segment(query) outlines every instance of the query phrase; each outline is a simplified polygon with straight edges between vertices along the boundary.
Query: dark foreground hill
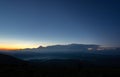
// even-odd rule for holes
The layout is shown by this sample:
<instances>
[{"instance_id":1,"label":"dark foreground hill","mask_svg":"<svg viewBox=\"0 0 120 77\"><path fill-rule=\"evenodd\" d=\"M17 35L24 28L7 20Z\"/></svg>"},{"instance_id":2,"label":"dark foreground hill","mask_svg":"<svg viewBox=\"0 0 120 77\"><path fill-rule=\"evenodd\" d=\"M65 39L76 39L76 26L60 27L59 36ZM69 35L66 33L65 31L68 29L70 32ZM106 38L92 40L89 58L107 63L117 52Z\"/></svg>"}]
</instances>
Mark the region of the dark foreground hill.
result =
<instances>
[{"instance_id":1,"label":"dark foreground hill","mask_svg":"<svg viewBox=\"0 0 120 77\"><path fill-rule=\"evenodd\" d=\"M7 64L12 65L16 65L20 66L21 65L25 65L27 63L25 61L15 58L15 57L3 54L0 54L0 65L9 65Z\"/></svg>"},{"instance_id":2,"label":"dark foreground hill","mask_svg":"<svg viewBox=\"0 0 120 77\"><path fill-rule=\"evenodd\" d=\"M25 72L27 73L28 67L28 63L22 60L16 58L8 55L0 54L0 77L13 77L11 76L15 77L14 76L20 77L18 76L22 76L26 73Z\"/></svg>"},{"instance_id":3,"label":"dark foreground hill","mask_svg":"<svg viewBox=\"0 0 120 77\"><path fill-rule=\"evenodd\" d=\"M99 77L114 76L118 76L118 77L120 76L119 71L120 73L120 69L118 68L96 68L90 67L92 68L88 67L90 68L85 67L84 62L79 61L81 60L71 59L60 59L40 60L36 60L24 61L11 56L7 55L0 54L0 77L91 77L89 76L95 77Z\"/></svg>"},{"instance_id":4,"label":"dark foreground hill","mask_svg":"<svg viewBox=\"0 0 120 77\"><path fill-rule=\"evenodd\" d=\"M60 76L64 77L62 76L68 76L72 75L72 76L78 73L79 73L79 72L81 69L81 65L79 60L60 60L56 59L52 60L42 61L38 60L24 61L8 55L0 54L0 77L5 77L3 76L8 77L44 77L49 76L47 77L53 76L62 77Z\"/></svg>"}]
</instances>

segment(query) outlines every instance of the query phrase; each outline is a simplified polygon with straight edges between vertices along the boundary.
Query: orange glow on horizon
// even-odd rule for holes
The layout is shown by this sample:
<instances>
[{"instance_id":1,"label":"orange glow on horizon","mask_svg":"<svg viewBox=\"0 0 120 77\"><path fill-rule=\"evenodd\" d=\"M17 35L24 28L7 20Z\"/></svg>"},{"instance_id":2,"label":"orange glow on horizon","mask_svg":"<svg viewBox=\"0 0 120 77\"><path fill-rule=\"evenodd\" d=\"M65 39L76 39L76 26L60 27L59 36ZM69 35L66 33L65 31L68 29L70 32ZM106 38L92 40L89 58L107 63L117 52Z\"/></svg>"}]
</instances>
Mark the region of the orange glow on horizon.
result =
<instances>
[{"instance_id":1,"label":"orange glow on horizon","mask_svg":"<svg viewBox=\"0 0 120 77\"><path fill-rule=\"evenodd\" d=\"M9 46L4 47L6 46L2 47L4 46L0 46L0 50L17 50L22 48L18 48Z\"/></svg>"},{"instance_id":2,"label":"orange glow on horizon","mask_svg":"<svg viewBox=\"0 0 120 77\"><path fill-rule=\"evenodd\" d=\"M14 41L9 41L5 40L5 41L0 42L0 50L16 50L30 48L36 48L40 46L44 46L45 47L51 45L56 45L56 43L46 42L30 42L24 41L26 42L22 41L18 41L12 40Z\"/></svg>"},{"instance_id":3,"label":"orange glow on horizon","mask_svg":"<svg viewBox=\"0 0 120 77\"><path fill-rule=\"evenodd\" d=\"M22 44L12 44L14 45L7 44L4 44L0 45L0 50L7 50L5 51L10 50L16 50L28 48L35 48L39 46L35 45L31 45L25 44L20 45Z\"/></svg>"},{"instance_id":4,"label":"orange glow on horizon","mask_svg":"<svg viewBox=\"0 0 120 77\"><path fill-rule=\"evenodd\" d=\"M0 48L0 50L6 51L13 50L18 50L20 49L12 48Z\"/></svg>"}]
</instances>

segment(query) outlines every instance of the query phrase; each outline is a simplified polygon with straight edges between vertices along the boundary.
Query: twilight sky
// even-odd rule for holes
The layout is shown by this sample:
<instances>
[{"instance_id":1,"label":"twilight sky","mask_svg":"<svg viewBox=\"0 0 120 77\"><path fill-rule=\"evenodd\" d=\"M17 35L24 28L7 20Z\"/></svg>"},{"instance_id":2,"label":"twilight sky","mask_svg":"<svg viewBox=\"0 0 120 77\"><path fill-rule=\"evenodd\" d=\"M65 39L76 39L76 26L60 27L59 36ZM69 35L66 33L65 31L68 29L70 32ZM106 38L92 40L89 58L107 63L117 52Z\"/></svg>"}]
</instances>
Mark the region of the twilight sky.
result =
<instances>
[{"instance_id":1,"label":"twilight sky","mask_svg":"<svg viewBox=\"0 0 120 77\"><path fill-rule=\"evenodd\" d=\"M47 46L45 45L62 44L76 43L85 44L98 44L106 46L120 46L120 1L118 0L0 0L0 48L28 48L37 47L40 45Z\"/></svg>"}]
</instances>

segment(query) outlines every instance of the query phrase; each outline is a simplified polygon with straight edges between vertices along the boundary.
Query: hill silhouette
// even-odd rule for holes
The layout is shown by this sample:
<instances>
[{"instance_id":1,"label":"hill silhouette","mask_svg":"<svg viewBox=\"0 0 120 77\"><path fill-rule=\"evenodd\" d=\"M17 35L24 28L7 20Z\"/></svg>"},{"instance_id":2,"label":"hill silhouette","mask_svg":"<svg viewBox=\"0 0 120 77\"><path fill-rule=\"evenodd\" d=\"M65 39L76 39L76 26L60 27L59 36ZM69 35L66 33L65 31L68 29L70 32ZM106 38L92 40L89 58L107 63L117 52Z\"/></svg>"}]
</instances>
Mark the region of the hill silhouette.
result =
<instances>
[{"instance_id":1,"label":"hill silhouette","mask_svg":"<svg viewBox=\"0 0 120 77\"><path fill-rule=\"evenodd\" d=\"M3 76L8 77L10 76L15 77L35 77L33 76L37 77L35 76L45 77L48 73L48 77L49 75L52 76L56 76L57 74L61 75L61 74L66 76L70 76L69 72L70 73L73 73L74 75L78 73L81 69L82 67L80 61L81 60L69 60L71 59L67 60L69 59L63 60L65 59L61 60L63 59L57 60L59 59L50 60L42 61L38 60L24 61L9 55L0 54L0 76L5 77Z\"/></svg>"},{"instance_id":2,"label":"hill silhouette","mask_svg":"<svg viewBox=\"0 0 120 77\"><path fill-rule=\"evenodd\" d=\"M44 60L38 59L32 59L28 61L25 61L9 55L0 54L0 77L91 77L89 76L96 77L100 77L113 76L117 75L120 76L119 72L120 70L120 68L114 68L112 67L111 69L111 66L106 68L107 67L100 67L100 68L92 66L93 65L89 62L84 63L83 61L76 59L42 59ZM100 60L96 61L95 62L99 64L101 62L99 62ZM111 58L113 59L112 56ZM115 60L118 61L120 60ZM109 60L108 58L107 60Z\"/></svg>"},{"instance_id":3,"label":"hill silhouette","mask_svg":"<svg viewBox=\"0 0 120 77\"><path fill-rule=\"evenodd\" d=\"M9 55L1 54L0 55L0 65L4 64L5 65L22 65L26 64L26 62L22 60Z\"/></svg>"}]
</instances>

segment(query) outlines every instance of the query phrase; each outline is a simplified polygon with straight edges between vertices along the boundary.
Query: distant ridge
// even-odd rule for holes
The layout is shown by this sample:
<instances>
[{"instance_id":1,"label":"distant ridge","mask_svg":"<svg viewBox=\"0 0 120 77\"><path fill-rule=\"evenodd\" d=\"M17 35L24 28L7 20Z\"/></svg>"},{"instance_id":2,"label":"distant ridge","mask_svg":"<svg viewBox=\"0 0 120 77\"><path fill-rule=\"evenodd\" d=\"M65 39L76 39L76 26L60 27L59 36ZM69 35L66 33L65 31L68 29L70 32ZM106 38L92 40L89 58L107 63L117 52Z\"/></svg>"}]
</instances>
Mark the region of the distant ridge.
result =
<instances>
[{"instance_id":1,"label":"distant ridge","mask_svg":"<svg viewBox=\"0 0 120 77\"><path fill-rule=\"evenodd\" d=\"M40 46L37 48L33 48L29 49L31 48L22 49L21 51L42 51L40 52L45 51L87 51L89 49L93 50L97 50L100 46L101 45L91 44L69 44L67 45L53 45L45 47L41 46Z\"/></svg>"},{"instance_id":2,"label":"distant ridge","mask_svg":"<svg viewBox=\"0 0 120 77\"><path fill-rule=\"evenodd\" d=\"M78 51L96 51L109 50L120 50L120 47L104 47L100 45L94 44L77 44L73 43L73 44L62 45L58 44L60 45L56 45L46 46L47 47L40 46L36 48L28 48L16 50L11 50L14 51L32 51L45 52L57 52L55 51L60 52L64 52L75 51L73 52Z\"/></svg>"}]
</instances>

